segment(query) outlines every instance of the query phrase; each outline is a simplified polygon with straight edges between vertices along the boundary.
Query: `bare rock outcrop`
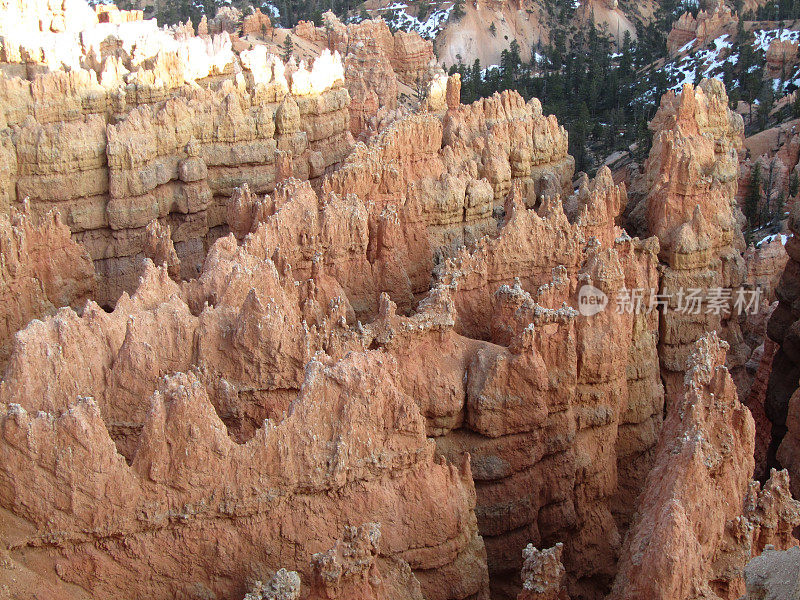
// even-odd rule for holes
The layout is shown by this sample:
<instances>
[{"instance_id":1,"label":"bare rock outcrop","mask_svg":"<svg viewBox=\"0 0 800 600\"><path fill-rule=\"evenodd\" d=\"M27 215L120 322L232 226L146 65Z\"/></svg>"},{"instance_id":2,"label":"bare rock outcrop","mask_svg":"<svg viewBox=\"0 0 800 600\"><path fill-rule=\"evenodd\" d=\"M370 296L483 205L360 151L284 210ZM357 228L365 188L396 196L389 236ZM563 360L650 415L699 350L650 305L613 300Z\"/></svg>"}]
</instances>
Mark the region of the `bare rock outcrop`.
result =
<instances>
[{"instance_id":1,"label":"bare rock outcrop","mask_svg":"<svg viewBox=\"0 0 800 600\"><path fill-rule=\"evenodd\" d=\"M522 568L523 590L518 596L516 600L568 600L564 583L566 571L560 561L564 545L560 543L549 549L539 550L530 543L524 550L525 561Z\"/></svg>"},{"instance_id":2,"label":"bare rock outcrop","mask_svg":"<svg viewBox=\"0 0 800 600\"><path fill-rule=\"evenodd\" d=\"M295 572L281 569L265 585L260 581L256 581L252 590L245 595L243 600L299 600L300 596L301 581L299 575Z\"/></svg>"},{"instance_id":3,"label":"bare rock outcrop","mask_svg":"<svg viewBox=\"0 0 800 600\"><path fill-rule=\"evenodd\" d=\"M725 6L724 0L719 0L712 10L700 10L696 18L689 12L683 13L679 19L674 23L667 37L667 46L669 54L673 55L690 42L694 40L697 47L701 47L723 33L731 33L735 30L738 19L737 15Z\"/></svg>"},{"instance_id":4,"label":"bare rock outcrop","mask_svg":"<svg viewBox=\"0 0 800 600\"><path fill-rule=\"evenodd\" d=\"M64 311L20 334L7 378L0 387L0 403L21 406L27 414L68 412L77 395L93 398L104 448L135 473L150 472L156 497L168 482L182 490L167 493L172 503L211 506L215 485L201 473L229 473L206 454L180 468L165 465L153 446L186 435L153 415L168 414L181 385L199 392L180 406L205 405L218 433L200 435L223 448L260 449L276 427L298 428L324 446L326 437L310 415L299 416L317 361L386 381L393 380L401 399L451 464L461 464L469 451L475 468L463 466L447 478L420 457L407 465L415 477L424 472L449 500L428 491L418 497L436 503L449 517L407 504L376 500L375 508L392 505L437 525L422 529L447 536L438 542L418 539L411 521L396 533L385 514L355 510L368 500L354 500L341 518L320 512L336 536L345 522L381 522L382 539L375 565L391 581L409 581L405 560L426 598L463 598L487 594L487 564L499 593L518 594L522 549L531 541L540 546L564 539L569 584L581 593L594 593L613 577L621 533L631 514L626 498L639 491L650 462L664 403L656 360L657 315L604 313L587 319L574 310L580 285L591 284L613 296L622 286L656 286L657 244L630 239L614 224L627 198L605 169L569 199L570 217L552 196L535 196L535 180L520 167L511 179L514 191L495 234L495 194L489 181L474 178L467 155L487 141L538 149L538 140L560 140L559 129L511 92L466 109L469 124L443 146L443 123L432 114L401 119L368 146L360 146L316 193L309 183L288 179L266 198L241 189L226 207L236 233L214 242L198 279L178 285L163 268L148 264L135 295L124 294L111 314L91 304L81 317ZM240 540L244 524L236 511L223 522L235 551L219 570L236 570L228 579L210 570L202 585L222 590L261 573L246 572L241 555L261 556L265 571L291 567L310 582L308 555L333 547L334 535L311 543L307 527L284 543L303 549L291 565L273 534L257 535L259 550ZM563 169L572 163L546 144L537 155L541 185L558 194ZM173 557L163 575L147 584L156 598L180 588L188 565ZM290 483L320 473L312 463L276 466ZM341 414L327 391L312 404L325 414ZM343 366L372 358L405 366L388 374L369 363ZM418 485L402 477L390 452L386 466L398 486ZM254 506L229 482L228 506ZM37 510L22 508L28 500L3 504L38 524ZM247 524L282 521L249 507ZM118 580L109 574L75 582L82 587L95 580L112 590ZM357 475L335 475L367 494L372 488ZM190 379L164 389L162 377L185 372ZM443 253L430 291L434 251L454 241ZM161 558L157 533L141 552ZM371 428L371 445L391 439ZM514 116L518 130L512 136L503 121ZM361 380L353 385L368 395L377 392ZM114 513L113 522L128 523L130 512ZM66 543L61 561L71 561L73 544ZM101 572L115 561L96 557ZM494 116L495 128L485 127L486 113ZM187 540L187 553L204 554ZM355 401L348 383L342 397ZM354 422L350 416L323 427ZM328 378L314 390L332 388ZM236 459L242 470L253 459ZM342 451L337 462L355 459ZM143 567L134 556L130 569ZM129 529L114 529L125 539Z\"/></svg>"},{"instance_id":5,"label":"bare rock outcrop","mask_svg":"<svg viewBox=\"0 0 800 600\"><path fill-rule=\"evenodd\" d=\"M414 402L386 384L398 367L393 359L376 353L353 355L343 362L310 362L301 393L283 420L265 422L249 443L240 444L231 438L198 374L178 374L162 379L153 395L130 465L117 452L104 419L109 409L85 398L62 412L32 414L14 403L4 405L2 459L12 472L28 474L14 483L3 475L3 504L36 526L26 534L27 544L56 561L61 579L99 594L173 597L190 580L216 594L234 594L248 578L286 562L311 584L310 555L332 546L346 523L366 518L382 523L382 556L407 562L414 571L427 574L422 587L427 598L460 598L486 590L487 580L472 506L474 502L468 461L460 469L435 459L433 445L424 436L424 423ZM85 443L70 465L55 469L55 449L77 434ZM39 492L61 489L68 468L72 496L83 499L76 505ZM202 531L214 530L218 543L209 547ZM472 568L446 569L446 565L469 559ZM59 531L59 546L45 543L54 527ZM342 411L348 418L332 422L328 415ZM395 518L400 505L412 518ZM133 577L145 568L153 577ZM331 504L328 494L336 494L341 500ZM145 565L159 564L158 575ZM89 558L92 570L80 567ZM104 539L98 548L91 540Z\"/></svg>"},{"instance_id":6,"label":"bare rock outcrop","mask_svg":"<svg viewBox=\"0 0 800 600\"><path fill-rule=\"evenodd\" d=\"M329 11L323 15L323 25L317 28L310 22L301 22L295 27L294 34L313 42L322 43L345 56L345 78L351 99L350 110L350 130L355 137L376 130L381 111L397 109L401 84L408 86L406 93L424 88L431 76L431 66L435 61L432 42L422 39L416 32L397 31L392 33L384 19L370 19L344 26L333 13Z\"/></svg>"},{"instance_id":7,"label":"bare rock outcrop","mask_svg":"<svg viewBox=\"0 0 800 600\"><path fill-rule=\"evenodd\" d=\"M67 306L82 309L85 302L94 295L96 283L93 266L85 249L71 239L69 231L56 212L49 213L40 218L12 209L11 214L0 216L0 304L2 311L0 322L0 372L3 368L10 354L14 335L33 319L52 314L60 307Z\"/></svg>"},{"instance_id":8,"label":"bare rock outcrop","mask_svg":"<svg viewBox=\"0 0 800 600\"><path fill-rule=\"evenodd\" d=\"M750 479L753 468L754 424L749 412L737 399L735 386L724 364L726 344L713 333L700 339L690 358L681 402L670 408L661 431L654 465L638 503L637 516L626 538L611 598L654 598L675 599L705 597L736 598L744 592L743 575L745 564L769 543L783 549L797 544L790 531L800 522L800 504L789 494L787 473L774 471L763 489Z\"/></svg>"},{"instance_id":9,"label":"bare rock outcrop","mask_svg":"<svg viewBox=\"0 0 800 600\"><path fill-rule=\"evenodd\" d=\"M41 238L66 248L70 264L53 266L56 277L91 262L73 254L82 241L101 275L100 290L79 312L65 306L93 291L58 280L42 318L19 317L0 389L0 582L16 597L281 598L458 600L600 598L613 586L618 597L690 598L688 590L728 598L743 591L743 565L768 544L785 549L800 518L786 472L773 472L764 487L752 482L754 425L725 368L725 343L705 330L716 329L737 345L732 367L744 364L739 320L723 317L692 320L623 306L625 291L741 285L746 273L735 194L742 121L728 112L724 91L713 81L666 96L653 124L657 133L637 207L607 167L574 183L566 129L512 90L462 106L459 77L430 76L431 45L413 34L392 34L381 20L345 26L328 13L323 28L300 22L291 35L325 49L315 58L281 60L268 52L261 15L241 24L241 13L229 7L210 20L163 30L142 21L137 37L124 17L94 17L12 44L16 77L0 77L0 203L12 207L24 191L34 213L59 206L67 222ZM749 284L770 283L780 258L767 250L750 256ZM395 108L398 92L419 79L432 91L413 116ZM695 346L685 383L666 410L662 378L675 387ZM648 239L633 238L619 225L625 213L640 221ZM775 293L784 305L789 295L784 281ZM764 327L754 317L746 335Z\"/></svg>"},{"instance_id":10,"label":"bare rock outcrop","mask_svg":"<svg viewBox=\"0 0 800 600\"><path fill-rule=\"evenodd\" d=\"M793 41L776 39L770 42L765 55L766 64L765 66L769 76L775 77L779 77L797 63L798 43Z\"/></svg>"},{"instance_id":11,"label":"bare rock outcrop","mask_svg":"<svg viewBox=\"0 0 800 600\"><path fill-rule=\"evenodd\" d=\"M147 227L147 236L144 243L143 251L146 257L158 265L166 264L168 268L168 272L171 277L176 280L180 279L180 261L175 250L171 235L170 229L168 225L163 225L158 221L154 219Z\"/></svg>"},{"instance_id":12,"label":"bare rock outcrop","mask_svg":"<svg viewBox=\"0 0 800 600\"><path fill-rule=\"evenodd\" d=\"M659 345L659 353L670 398L679 396L683 370L694 343L705 331L717 330L732 346L728 358L730 368L741 367L750 355L750 349L744 343L739 322L746 309L744 301L752 298L739 291L746 277L742 231L743 217L735 202L738 168L737 150L741 148L743 129L742 118L729 109L724 86L718 80L705 80L696 89L687 84L680 94L666 93L650 126L655 132L653 146L644 167L644 174L635 184L637 196L643 198L630 212L629 220L635 229L642 229L658 237L660 244L660 260L664 264L659 293L666 303Z\"/></svg>"},{"instance_id":13,"label":"bare rock outcrop","mask_svg":"<svg viewBox=\"0 0 800 600\"><path fill-rule=\"evenodd\" d=\"M796 546L783 551L772 548L766 548L763 553L750 561L745 569L745 577L747 592L742 600L779 600L788 599L793 600L800 597L800 549Z\"/></svg>"}]
</instances>

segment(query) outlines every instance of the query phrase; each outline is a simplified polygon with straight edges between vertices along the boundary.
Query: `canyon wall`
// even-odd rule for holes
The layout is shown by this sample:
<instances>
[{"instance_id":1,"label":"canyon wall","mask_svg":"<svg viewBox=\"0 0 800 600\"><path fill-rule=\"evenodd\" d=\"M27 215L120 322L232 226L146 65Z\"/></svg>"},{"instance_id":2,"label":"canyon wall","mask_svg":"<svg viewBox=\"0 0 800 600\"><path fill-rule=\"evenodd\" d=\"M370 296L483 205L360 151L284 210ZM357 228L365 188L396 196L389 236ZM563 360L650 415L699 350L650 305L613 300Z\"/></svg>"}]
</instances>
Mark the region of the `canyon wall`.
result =
<instances>
[{"instance_id":1,"label":"canyon wall","mask_svg":"<svg viewBox=\"0 0 800 600\"><path fill-rule=\"evenodd\" d=\"M5 207L28 200L34 215L58 208L74 237L88 249L99 274L98 300L111 306L122 291L135 289L147 224L154 219L169 225L185 278L197 275L209 244L226 230L225 205L234 188L246 182L259 194L274 190L276 181L290 177L314 180L343 160L353 146L349 130L349 96L344 84L344 68L338 55L323 52L312 67L279 61L261 46L235 54L227 31L213 37L181 37L156 28L154 21L67 25L65 31L38 31L29 39L22 39L9 28L4 33L5 60L22 76L0 78L0 95L3 99L0 199ZM38 72L37 61L51 66L69 64L72 71ZM19 19L24 21L29 13L22 9Z\"/></svg>"},{"instance_id":2,"label":"canyon wall","mask_svg":"<svg viewBox=\"0 0 800 600\"><path fill-rule=\"evenodd\" d=\"M217 594L243 590L248 579L279 568L296 570L306 586L314 580L308 557L331 547L347 523L380 522L382 540L375 558L380 572L412 573L427 598L484 597L490 573L495 595L513 598L521 588L522 549L564 539L569 587L594 598L613 577L621 536L650 463L663 408L656 349L657 315L605 313L586 318L573 309L581 286L588 283L613 295L622 287L657 285L657 244L629 238L614 224L627 199L606 169L560 204L573 174L564 130L512 91L464 107L402 119L350 155L316 192L308 182L287 179L265 198L245 187L232 194L225 211L233 233L214 242L198 278L178 285L166 267L148 266L133 297L124 294L111 314L91 303L80 316L66 310L19 333L0 393L10 419L71 419L63 427L90 428L92 441L70 476L84 507L100 503L109 510L88 515L75 505L32 504L26 489L60 489L47 473L47 450L65 442L50 438L18 446L8 425L8 462L37 480L15 487L6 479L3 506L30 524L23 546L36 548L37 561L56 561L59 579L112 593L124 578L111 575L112 568L137 572L146 560L160 563L159 576L136 584L153 597L168 597L195 579ZM310 537L311 526L272 532L269 524L299 520L301 507L318 512L327 532ZM150 226L148 247L154 256L173 257L165 231ZM49 545L46 516L56 510L65 540L58 546ZM208 552L201 531L218 530L226 548ZM417 487L425 509L389 491ZM363 422L363 437L346 442L339 428ZM186 550L176 556L163 539L168 530ZM100 540L136 540L136 550L124 550ZM381 380L389 395L384 413L375 398ZM93 574L67 576L87 560L93 562ZM100 500L98 489L120 493L119 501ZM94 464L115 464L96 476L85 471ZM380 512L388 506L406 516L399 522ZM31 564L34 559L12 551L11 560ZM379 430L389 413L395 429ZM331 410L340 417L316 426ZM282 544L295 548L290 562ZM275 490L264 497L251 490ZM219 567L203 571L213 558Z\"/></svg>"},{"instance_id":3,"label":"canyon wall","mask_svg":"<svg viewBox=\"0 0 800 600\"><path fill-rule=\"evenodd\" d=\"M654 466L648 475L646 486L638 502L637 516L626 538L611 599L740 598L745 591L744 576L746 563L768 546L782 550L798 544L791 531L800 523L800 503L791 497L788 473L772 470L770 480L763 486L750 480L753 471L754 423L749 411L738 400L733 380L724 365L727 344L712 333L701 338L689 360L683 396L679 404L670 407L660 435Z\"/></svg>"},{"instance_id":4,"label":"canyon wall","mask_svg":"<svg viewBox=\"0 0 800 600\"><path fill-rule=\"evenodd\" d=\"M678 289L697 288L706 302L711 289L773 284L782 257L769 246L752 252L746 264L735 192L742 127L718 81L666 95L653 122L655 141L632 202L607 168L575 180L566 131L540 104L510 91L461 106L459 77L433 77L430 95L414 115L395 109L400 90L430 75L430 44L371 20L347 27L327 15L325 28L301 22L292 35L322 50L313 62L277 59L262 42L269 22L254 16L238 38L239 11L225 8L213 19L167 31L113 9L69 11L63 7L20 7L20 32L3 30L3 73L0 94L0 201L11 216L0 224L4 290L11 304L0 339L8 362L0 386L0 585L17 597L346 598L457 600L576 598L735 598L744 592L744 564L768 545L787 548L800 518L786 472L773 472L763 487L753 482L755 424L737 397L733 376L751 356L747 343L765 323L725 311L688 316L678 311ZM794 246L787 244L789 258L771 324L792 321ZM619 302L632 289L674 298L659 308ZM793 475L795 417L787 398L787 434L779 451ZM792 357L789 326L771 369ZM760 373L767 417L775 395ZM625 218L642 237L631 237L620 225ZM29 8L52 16L43 22L30 18Z\"/></svg>"}]
</instances>

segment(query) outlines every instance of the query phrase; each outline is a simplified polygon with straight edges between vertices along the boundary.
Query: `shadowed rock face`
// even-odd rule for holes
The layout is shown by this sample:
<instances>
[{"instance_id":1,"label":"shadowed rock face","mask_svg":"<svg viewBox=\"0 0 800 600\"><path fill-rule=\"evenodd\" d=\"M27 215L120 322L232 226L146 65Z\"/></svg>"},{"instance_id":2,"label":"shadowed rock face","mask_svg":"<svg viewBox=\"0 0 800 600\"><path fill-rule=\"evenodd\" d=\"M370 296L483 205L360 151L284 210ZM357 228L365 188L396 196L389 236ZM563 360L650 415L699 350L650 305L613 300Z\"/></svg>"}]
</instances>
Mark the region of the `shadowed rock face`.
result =
<instances>
[{"instance_id":1,"label":"shadowed rock face","mask_svg":"<svg viewBox=\"0 0 800 600\"><path fill-rule=\"evenodd\" d=\"M283 62L234 36L238 15L227 9L193 35L190 25L149 38L172 50L148 54L119 28L71 71L0 80L5 128L0 136L0 186L5 204L29 195L34 212L58 204L101 276L95 292L90 259L55 217L35 227L29 217L12 216L2 253L9 298L40 298L7 317L8 363L0 388L0 583L16 597L278 598L480 600L491 598L653 598L739 597L744 564L767 544L788 548L800 518L783 471L762 487L752 482L754 427L724 366L726 344L706 328L741 342L733 320L688 322L651 312L619 312L614 301L624 289L667 290L676 285L739 285L745 274L737 212L732 206L741 123L727 111L724 89L708 82L663 100L638 215L654 237L633 239L618 225L629 198L607 168L576 182L565 131L538 103L508 91L463 107L457 78L434 80L424 113L389 116L354 145L353 124L373 117L370 89L377 80L408 83L426 69L429 46L373 20L356 26L299 24L293 35L308 42L357 48L343 60L326 52L311 65ZM41 63L53 59L49 33L13 48L38 48ZM609 304L594 315L580 302L586 286ZM769 281L775 268L753 257L750 279ZM269 22L254 14L245 24L250 36L263 36ZM663 379L678 392L665 414ZM360 89L355 112L347 88L352 75Z\"/></svg>"},{"instance_id":2,"label":"shadowed rock face","mask_svg":"<svg viewBox=\"0 0 800 600\"><path fill-rule=\"evenodd\" d=\"M772 423L772 442L768 458L773 464L778 463L788 469L793 478L793 491L798 493L795 480L799 474L795 448L798 444L797 397L798 382L800 378L800 357L797 353L800 313L797 308L798 289L800 256L797 239L799 207L795 204L792 208L789 220L789 227L793 234L785 244L789 259L776 290L778 303L768 323L767 334L779 346L773 358L771 371L764 401L765 414Z\"/></svg>"}]
</instances>

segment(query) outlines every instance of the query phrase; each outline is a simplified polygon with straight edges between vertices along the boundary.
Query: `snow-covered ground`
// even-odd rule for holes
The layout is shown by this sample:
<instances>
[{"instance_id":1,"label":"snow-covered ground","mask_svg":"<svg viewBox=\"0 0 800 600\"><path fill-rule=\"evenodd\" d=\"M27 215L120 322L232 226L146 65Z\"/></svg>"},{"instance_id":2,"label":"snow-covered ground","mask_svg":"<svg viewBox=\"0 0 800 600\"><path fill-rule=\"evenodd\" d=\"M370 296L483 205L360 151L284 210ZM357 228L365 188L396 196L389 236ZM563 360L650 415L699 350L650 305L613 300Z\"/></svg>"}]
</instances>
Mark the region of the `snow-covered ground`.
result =
<instances>
[{"instance_id":1,"label":"snow-covered ground","mask_svg":"<svg viewBox=\"0 0 800 600\"><path fill-rule=\"evenodd\" d=\"M782 245L786 245L789 236L784 234L772 234L774 235L769 235L765 237L755 244L756 249L757 248L766 243L772 242L780 238Z\"/></svg>"},{"instance_id":2,"label":"snow-covered ground","mask_svg":"<svg viewBox=\"0 0 800 600\"><path fill-rule=\"evenodd\" d=\"M408 4L401 2L396 2L379 10L369 11L372 17L382 16L389 26L403 31L416 31L422 37L426 39L433 39L444 26L449 18L455 4L451 4L448 8L438 8L427 15L425 20L421 21L406 11ZM354 17L350 21L357 21L359 17Z\"/></svg>"},{"instance_id":3,"label":"snow-covered ground","mask_svg":"<svg viewBox=\"0 0 800 600\"><path fill-rule=\"evenodd\" d=\"M280 11L276 5L270 2L263 2L261 8L262 12L268 15L273 19L280 19Z\"/></svg>"},{"instance_id":4,"label":"snow-covered ground","mask_svg":"<svg viewBox=\"0 0 800 600\"><path fill-rule=\"evenodd\" d=\"M695 83L710 77L722 78L726 65L735 65L739 59L739 54L733 47L730 35L726 34L716 38L704 48L694 49L698 40L687 42L678 52L679 57L665 64L660 71L666 74L669 81L669 89L679 91L685 83ZM800 41L800 31L784 29L753 31L755 39L751 42L756 52L763 58L771 41L777 39L795 41ZM800 87L800 68L794 72L787 72L783 81L779 78L772 81L775 93L784 94L795 87ZM654 100L655 90L643 93L640 99L645 102ZM759 67L755 65L750 68L749 72L756 71Z\"/></svg>"},{"instance_id":5,"label":"snow-covered ground","mask_svg":"<svg viewBox=\"0 0 800 600\"><path fill-rule=\"evenodd\" d=\"M759 49L763 52L767 51L771 42L774 40L779 39L782 41L792 41L797 42L800 38L800 31L784 29L774 29L772 30L759 30L754 32L755 38L755 47Z\"/></svg>"},{"instance_id":6,"label":"snow-covered ground","mask_svg":"<svg viewBox=\"0 0 800 600\"><path fill-rule=\"evenodd\" d=\"M730 36L726 34L717 38L713 42L713 47L705 48L688 54L665 65L663 69L670 78L672 83L669 89L678 91L687 83L693 84L703 78L721 76L725 64L735 64L738 60L738 53L731 52L732 44L729 40ZM686 52L692 48L694 40L681 48L680 52Z\"/></svg>"}]
</instances>

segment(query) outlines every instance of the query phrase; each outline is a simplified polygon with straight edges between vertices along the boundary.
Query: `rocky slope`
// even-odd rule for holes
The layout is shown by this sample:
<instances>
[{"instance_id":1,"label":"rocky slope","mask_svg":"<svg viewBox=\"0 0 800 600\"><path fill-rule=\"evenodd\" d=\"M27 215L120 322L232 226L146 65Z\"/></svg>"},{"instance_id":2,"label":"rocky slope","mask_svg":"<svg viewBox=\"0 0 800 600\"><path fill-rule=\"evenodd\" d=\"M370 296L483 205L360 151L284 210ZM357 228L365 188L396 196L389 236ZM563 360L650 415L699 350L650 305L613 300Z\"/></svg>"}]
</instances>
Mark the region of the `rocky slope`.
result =
<instances>
[{"instance_id":1,"label":"rocky slope","mask_svg":"<svg viewBox=\"0 0 800 600\"><path fill-rule=\"evenodd\" d=\"M449 66L462 62L470 67L477 58L483 66L499 65L502 51L508 50L512 41L517 40L523 61L530 61L536 49L553 42L555 30L568 31L572 28L583 27L592 22L600 29L621 43L626 32L636 39L636 22L650 22L657 7L658 2L620 3L615 0L586 0L579 2L546 2L539 0L523 0L513 1L497 0L461 2L463 15L459 17L454 14L454 3L450 1L418 2L386 2L382 0L367 0L359 10L354 11L356 19L363 13L371 17L381 16L394 26L403 30L416 32L434 42L439 63Z\"/></svg>"}]
</instances>

